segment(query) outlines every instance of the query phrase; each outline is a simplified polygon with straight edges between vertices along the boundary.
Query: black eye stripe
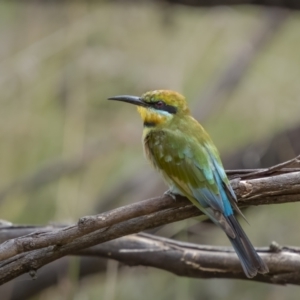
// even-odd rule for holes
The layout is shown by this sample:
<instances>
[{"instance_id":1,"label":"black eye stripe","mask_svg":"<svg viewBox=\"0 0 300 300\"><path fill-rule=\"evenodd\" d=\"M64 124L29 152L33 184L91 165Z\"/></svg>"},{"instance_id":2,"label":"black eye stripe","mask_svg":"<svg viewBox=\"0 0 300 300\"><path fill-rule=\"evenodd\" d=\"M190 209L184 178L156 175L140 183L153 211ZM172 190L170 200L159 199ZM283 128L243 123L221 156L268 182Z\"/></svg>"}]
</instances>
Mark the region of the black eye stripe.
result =
<instances>
[{"instance_id":1,"label":"black eye stripe","mask_svg":"<svg viewBox=\"0 0 300 300\"><path fill-rule=\"evenodd\" d=\"M157 109L162 110L168 112L172 114L176 114L177 110L177 108L175 106L167 105L164 101L160 100L156 102L153 102L152 105Z\"/></svg>"},{"instance_id":2,"label":"black eye stripe","mask_svg":"<svg viewBox=\"0 0 300 300\"><path fill-rule=\"evenodd\" d=\"M177 112L177 108L173 106L169 105L165 105L164 109L162 109L172 114L176 114Z\"/></svg>"}]
</instances>

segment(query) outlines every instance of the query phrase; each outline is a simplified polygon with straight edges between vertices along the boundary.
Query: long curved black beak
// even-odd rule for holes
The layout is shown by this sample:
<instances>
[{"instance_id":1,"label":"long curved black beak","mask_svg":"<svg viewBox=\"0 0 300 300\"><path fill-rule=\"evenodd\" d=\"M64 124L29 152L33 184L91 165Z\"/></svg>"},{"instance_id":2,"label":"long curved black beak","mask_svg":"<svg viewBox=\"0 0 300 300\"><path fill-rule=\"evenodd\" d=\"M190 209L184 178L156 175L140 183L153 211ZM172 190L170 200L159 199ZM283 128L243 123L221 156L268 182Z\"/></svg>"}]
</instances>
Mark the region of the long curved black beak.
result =
<instances>
[{"instance_id":1,"label":"long curved black beak","mask_svg":"<svg viewBox=\"0 0 300 300\"><path fill-rule=\"evenodd\" d=\"M124 102L130 103L135 105L140 106L146 107L148 106L146 102L141 98L136 96L125 95L121 95L119 96L114 96L107 99L110 100L114 100Z\"/></svg>"}]
</instances>

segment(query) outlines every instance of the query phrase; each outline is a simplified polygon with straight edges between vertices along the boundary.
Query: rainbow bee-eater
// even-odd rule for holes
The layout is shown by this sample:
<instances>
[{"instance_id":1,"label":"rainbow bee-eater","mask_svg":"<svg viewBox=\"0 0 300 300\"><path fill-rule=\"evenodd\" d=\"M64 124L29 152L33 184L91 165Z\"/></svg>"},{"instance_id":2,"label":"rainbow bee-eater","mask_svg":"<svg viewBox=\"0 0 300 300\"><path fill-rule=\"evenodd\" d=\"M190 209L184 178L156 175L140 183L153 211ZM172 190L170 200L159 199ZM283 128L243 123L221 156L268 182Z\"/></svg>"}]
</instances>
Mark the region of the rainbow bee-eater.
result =
<instances>
[{"instance_id":1,"label":"rainbow bee-eater","mask_svg":"<svg viewBox=\"0 0 300 300\"><path fill-rule=\"evenodd\" d=\"M109 98L109 100L122 101L136 105L143 121L144 128L143 133L143 142L145 154L151 163L162 175L169 187L169 193L182 195L186 197L224 231L234 248L240 260L244 272L247 277L252 278L258 273L267 273L269 269L257 253L234 215L233 208L239 213L241 213L237 206L237 199L224 170L218 151L210 137L204 129L191 115L185 98L177 92L166 90L149 91L140 97L124 95Z\"/></svg>"}]
</instances>

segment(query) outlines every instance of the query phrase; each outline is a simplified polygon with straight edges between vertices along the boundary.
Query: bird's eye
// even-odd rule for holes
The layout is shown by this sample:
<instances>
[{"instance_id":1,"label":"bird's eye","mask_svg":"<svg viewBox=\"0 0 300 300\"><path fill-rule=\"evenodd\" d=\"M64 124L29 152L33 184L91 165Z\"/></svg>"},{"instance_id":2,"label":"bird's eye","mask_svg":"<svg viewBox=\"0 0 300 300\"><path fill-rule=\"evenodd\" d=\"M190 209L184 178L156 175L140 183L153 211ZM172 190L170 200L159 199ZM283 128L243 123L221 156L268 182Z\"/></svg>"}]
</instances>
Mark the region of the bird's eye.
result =
<instances>
[{"instance_id":1,"label":"bird's eye","mask_svg":"<svg viewBox=\"0 0 300 300\"><path fill-rule=\"evenodd\" d=\"M163 101L159 101L155 104L156 108L160 108L164 107L165 103Z\"/></svg>"}]
</instances>

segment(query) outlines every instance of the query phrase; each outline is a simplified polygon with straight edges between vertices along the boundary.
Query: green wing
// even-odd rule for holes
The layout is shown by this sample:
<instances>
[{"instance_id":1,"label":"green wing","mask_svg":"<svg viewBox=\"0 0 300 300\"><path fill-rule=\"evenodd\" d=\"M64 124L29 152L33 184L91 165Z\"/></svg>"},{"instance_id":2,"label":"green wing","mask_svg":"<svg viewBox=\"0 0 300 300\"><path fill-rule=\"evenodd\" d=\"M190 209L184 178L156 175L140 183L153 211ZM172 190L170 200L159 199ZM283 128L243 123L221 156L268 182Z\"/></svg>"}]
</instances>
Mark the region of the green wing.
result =
<instances>
[{"instance_id":1,"label":"green wing","mask_svg":"<svg viewBox=\"0 0 300 300\"><path fill-rule=\"evenodd\" d=\"M160 131L156 130L148 133L145 139L145 151L148 157L156 168L160 170L170 186L174 185L180 192L191 200L196 206L202 210L209 207L221 212L225 212L228 205L222 200L221 191L218 185L217 170L211 157L216 150L212 144L212 152L210 154L209 145L204 145L195 138L172 131L166 130Z\"/></svg>"}]
</instances>

